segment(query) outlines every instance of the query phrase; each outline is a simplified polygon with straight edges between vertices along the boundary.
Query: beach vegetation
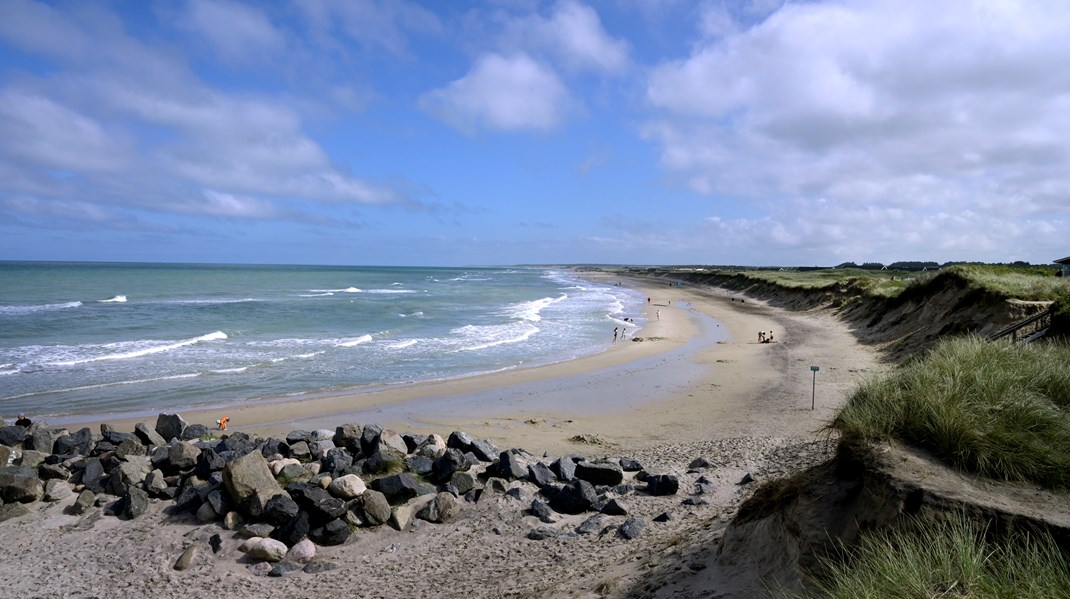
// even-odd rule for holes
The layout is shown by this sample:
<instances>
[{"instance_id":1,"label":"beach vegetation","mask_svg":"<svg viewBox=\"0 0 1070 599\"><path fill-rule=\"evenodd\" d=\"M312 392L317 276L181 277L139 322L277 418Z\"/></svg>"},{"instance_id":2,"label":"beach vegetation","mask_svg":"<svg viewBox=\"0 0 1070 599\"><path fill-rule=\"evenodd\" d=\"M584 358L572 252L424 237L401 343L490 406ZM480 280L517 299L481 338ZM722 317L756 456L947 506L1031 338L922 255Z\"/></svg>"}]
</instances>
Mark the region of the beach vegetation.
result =
<instances>
[{"instance_id":1,"label":"beach vegetation","mask_svg":"<svg viewBox=\"0 0 1070 599\"><path fill-rule=\"evenodd\" d=\"M1070 559L1058 546L1049 534L1035 535L1020 533L994 541L984 527L961 515L937 522L914 520L900 527L864 533L855 547L842 548L840 554L823 559L815 574L808 581L810 589L803 597L853 599L861 597L901 598L962 597L1070 598Z\"/></svg>"},{"instance_id":2,"label":"beach vegetation","mask_svg":"<svg viewBox=\"0 0 1070 599\"><path fill-rule=\"evenodd\" d=\"M1070 399L1070 346L1063 343L1028 344L993 343L974 336L944 339L930 351L890 373L864 382L855 390L829 426L847 438L857 438L899 441L928 451L956 468L1000 480L1032 482L1051 489L1070 489Z\"/></svg>"}]
</instances>

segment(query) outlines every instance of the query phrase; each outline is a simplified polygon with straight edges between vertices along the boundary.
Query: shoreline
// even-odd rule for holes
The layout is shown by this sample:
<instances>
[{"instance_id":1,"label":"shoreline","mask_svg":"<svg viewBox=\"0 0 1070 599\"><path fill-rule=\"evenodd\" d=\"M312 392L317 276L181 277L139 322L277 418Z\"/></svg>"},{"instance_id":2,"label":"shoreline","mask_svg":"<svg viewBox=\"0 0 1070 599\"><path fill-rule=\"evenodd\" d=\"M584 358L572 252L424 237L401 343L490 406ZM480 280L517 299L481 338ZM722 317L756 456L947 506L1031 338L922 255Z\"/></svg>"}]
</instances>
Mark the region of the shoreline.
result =
<instances>
[{"instance_id":1,"label":"shoreline","mask_svg":"<svg viewBox=\"0 0 1070 599\"><path fill-rule=\"evenodd\" d=\"M262 435L284 435L290 430L332 428L348 422L373 423L398 431L421 433L463 430L476 437L496 439L504 445L559 451L586 445L635 447L653 445L681 432L712 438L747 436L771 427L785 436L806 435L820 429L858 377L853 374L877 368L874 352L863 349L843 327L816 326L808 315L793 315L752 300L738 304L731 293L713 288L661 286L659 280L584 272L582 276L604 284L619 281L652 299L643 308L646 321L639 335L644 341L619 341L605 351L555 363L524 367L454 379L418 382L359 392L325 393L224 407L177 410L188 422L203 424L214 430L216 420L229 416L232 430ZM87 425L95 431L103 421L121 430L131 430L138 421L155 422L153 417L63 419L71 431ZM821 368L821 396L811 412L811 364L849 362L851 369ZM758 344L753 332L776 328L777 344Z\"/></svg>"}]
</instances>

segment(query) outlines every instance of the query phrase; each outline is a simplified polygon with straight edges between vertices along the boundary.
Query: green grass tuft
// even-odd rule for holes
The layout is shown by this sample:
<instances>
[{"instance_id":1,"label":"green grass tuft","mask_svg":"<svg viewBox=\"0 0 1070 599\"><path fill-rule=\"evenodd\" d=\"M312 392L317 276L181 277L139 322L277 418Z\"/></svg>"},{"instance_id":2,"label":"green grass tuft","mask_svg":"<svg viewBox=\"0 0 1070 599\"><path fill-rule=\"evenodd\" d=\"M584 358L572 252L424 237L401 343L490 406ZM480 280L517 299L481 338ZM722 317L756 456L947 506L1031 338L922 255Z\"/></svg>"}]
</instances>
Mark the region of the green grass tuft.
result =
<instances>
[{"instance_id":1,"label":"green grass tuft","mask_svg":"<svg viewBox=\"0 0 1070 599\"><path fill-rule=\"evenodd\" d=\"M901 529L865 533L857 546L844 550L847 559L831 558L823 560L819 575L810 580L812 590L804 596L827 598L961 598L1070 598L1070 561L1049 536L1027 536L1022 533L994 544L985 540L985 531L965 518L961 517L937 524L916 522Z\"/></svg>"},{"instance_id":2,"label":"green grass tuft","mask_svg":"<svg viewBox=\"0 0 1070 599\"><path fill-rule=\"evenodd\" d=\"M895 439L927 450L956 467L997 479L1033 482L1052 489L1070 488L1070 346L1060 344L1016 345L989 342L975 337L946 340L924 356L883 377L868 380L855 391L830 426L846 436Z\"/></svg>"}]
</instances>

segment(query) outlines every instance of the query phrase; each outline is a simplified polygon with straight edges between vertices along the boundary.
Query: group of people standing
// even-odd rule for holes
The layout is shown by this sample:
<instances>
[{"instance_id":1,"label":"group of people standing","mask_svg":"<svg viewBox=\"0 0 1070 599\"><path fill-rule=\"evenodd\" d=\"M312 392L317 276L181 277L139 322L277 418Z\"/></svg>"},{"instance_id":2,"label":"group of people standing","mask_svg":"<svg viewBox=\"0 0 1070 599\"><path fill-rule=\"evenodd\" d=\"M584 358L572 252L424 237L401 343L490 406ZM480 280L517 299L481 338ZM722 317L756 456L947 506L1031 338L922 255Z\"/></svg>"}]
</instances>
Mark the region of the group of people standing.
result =
<instances>
[{"instance_id":1,"label":"group of people standing","mask_svg":"<svg viewBox=\"0 0 1070 599\"><path fill-rule=\"evenodd\" d=\"M760 331L758 334L758 343L775 343L773 335L773 331L769 330L768 334L764 331Z\"/></svg>"}]
</instances>

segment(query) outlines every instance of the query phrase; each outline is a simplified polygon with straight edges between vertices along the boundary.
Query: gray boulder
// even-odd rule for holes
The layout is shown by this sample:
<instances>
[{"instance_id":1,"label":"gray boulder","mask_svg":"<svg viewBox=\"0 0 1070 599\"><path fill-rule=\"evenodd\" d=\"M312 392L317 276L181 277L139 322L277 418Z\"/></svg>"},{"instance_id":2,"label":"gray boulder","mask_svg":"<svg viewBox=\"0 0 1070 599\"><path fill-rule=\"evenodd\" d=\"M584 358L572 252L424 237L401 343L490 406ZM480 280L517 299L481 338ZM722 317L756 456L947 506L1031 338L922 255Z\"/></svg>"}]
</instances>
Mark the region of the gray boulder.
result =
<instances>
[{"instance_id":1,"label":"gray boulder","mask_svg":"<svg viewBox=\"0 0 1070 599\"><path fill-rule=\"evenodd\" d=\"M100 459L96 457L90 457L85 460L84 468L82 472L81 479L82 484L88 489L96 493L100 493L104 492L105 471Z\"/></svg>"},{"instance_id":2,"label":"gray boulder","mask_svg":"<svg viewBox=\"0 0 1070 599\"><path fill-rule=\"evenodd\" d=\"M165 443L177 438L181 437L182 432L188 424L179 414L168 414L162 413L158 415L155 431L164 439Z\"/></svg>"},{"instance_id":3,"label":"gray boulder","mask_svg":"<svg viewBox=\"0 0 1070 599\"><path fill-rule=\"evenodd\" d=\"M537 462L530 465L528 475L530 480L540 487L543 487L551 483L556 481L556 476L550 468L541 462Z\"/></svg>"},{"instance_id":4,"label":"gray boulder","mask_svg":"<svg viewBox=\"0 0 1070 599\"><path fill-rule=\"evenodd\" d=\"M182 470L187 470L193 468L197 463L197 459L202 450L189 441L178 441L173 443L169 447L169 459L170 465L173 469Z\"/></svg>"},{"instance_id":5,"label":"gray boulder","mask_svg":"<svg viewBox=\"0 0 1070 599\"><path fill-rule=\"evenodd\" d=\"M385 524L389 521L391 514L391 510L389 502L384 494L373 489L369 489L359 498L361 512L365 523L372 526L379 526Z\"/></svg>"},{"instance_id":6,"label":"gray boulder","mask_svg":"<svg viewBox=\"0 0 1070 599\"><path fill-rule=\"evenodd\" d=\"M8 467L0 468L0 498L5 503L28 503L40 499L43 491L42 486L35 469L26 467L10 466Z\"/></svg>"},{"instance_id":7,"label":"gray boulder","mask_svg":"<svg viewBox=\"0 0 1070 599\"><path fill-rule=\"evenodd\" d=\"M451 479L455 473L469 470L470 467L463 453L459 450L455 448L449 448L444 451L441 456L434 460L432 468L432 480L440 482L444 482Z\"/></svg>"},{"instance_id":8,"label":"gray boulder","mask_svg":"<svg viewBox=\"0 0 1070 599\"><path fill-rule=\"evenodd\" d=\"M605 516L601 514L596 514L583 521L575 530L576 534L585 535L601 531L605 520Z\"/></svg>"},{"instance_id":9,"label":"gray boulder","mask_svg":"<svg viewBox=\"0 0 1070 599\"><path fill-rule=\"evenodd\" d=\"M508 481L522 479L526 478L528 471L527 465L517 451L513 450L500 452L497 476Z\"/></svg>"},{"instance_id":10,"label":"gray boulder","mask_svg":"<svg viewBox=\"0 0 1070 599\"><path fill-rule=\"evenodd\" d=\"M400 473L374 480L371 484L371 488L382 493L391 505L397 505L416 497L419 493L418 487L420 482L410 474L406 473Z\"/></svg>"},{"instance_id":11,"label":"gray boulder","mask_svg":"<svg viewBox=\"0 0 1070 599\"><path fill-rule=\"evenodd\" d=\"M87 426L74 433L59 437L56 441L54 449L57 454L64 455L89 455L94 445L94 439L91 431Z\"/></svg>"},{"instance_id":12,"label":"gray boulder","mask_svg":"<svg viewBox=\"0 0 1070 599\"><path fill-rule=\"evenodd\" d=\"M645 527L645 522L642 518L636 517L629 517L618 529L618 534L625 539L630 540L637 538Z\"/></svg>"},{"instance_id":13,"label":"gray boulder","mask_svg":"<svg viewBox=\"0 0 1070 599\"><path fill-rule=\"evenodd\" d=\"M223 471L223 482L234 504L247 514L256 517L260 515L268 501L273 497L283 492L271 472L266 461L261 453L254 451L235 459L227 464Z\"/></svg>"},{"instance_id":14,"label":"gray boulder","mask_svg":"<svg viewBox=\"0 0 1070 599\"><path fill-rule=\"evenodd\" d=\"M21 426L12 425L0 427L0 444L12 447L21 447L27 435L27 429Z\"/></svg>"},{"instance_id":15,"label":"gray boulder","mask_svg":"<svg viewBox=\"0 0 1070 599\"><path fill-rule=\"evenodd\" d=\"M574 460L568 456L564 456L553 462L550 467L560 481L567 482L575 478L576 465Z\"/></svg>"},{"instance_id":16,"label":"gray boulder","mask_svg":"<svg viewBox=\"0 0 1070 599\"><path fill-rule=\"evenodd\" d=\"M197 423L199 424L190 424L183 428L179 436L183 440L198 440L208 436L210 434L207 426Z\"/></svg>"},{"instance_id":17,"label":"gray boulder","mask_svg":"<svg viewBox=\"0 0 1070 599\"><path fill-rule=\"evenodd\" d=\"M363 426L355 423L348 423L337 427L333 439L336 446L352 449L360 449L360 439L363 433Z\"/></svg>"},{"instance_id":18,"label":"gray boulder","mask_svg":"<svg viewBox=\"0 0 1070 599\"><path fill-rule=\"evenodd\" d=\"M144 422L140 422L135 425L135 430L134 434L139 438L144 445L158 447L166 445L167 441L158 433Z\"/></svg>"},{"instance_id":19,"label":"gray boulder","mask_svg":"<svg viewBox=\"0 0 1070 599\"><path fill-rule=\"evenodd\" d=\"M55 502L65 499L73 494L72 488L67 482L55 479L46 481L43 488L43 500L49 502Z\"/></svg>"},{"instance_id":20,"label":"gray boulder","mask_svg":"<svg viewBox=\"0 0 1070 599\"><path fill-rule=\"evenodd\" d=\"M25 506L20 503L11 503L0 505L0 522L30 514L30 510Z\"/></svg>"},{"instance_id":21,"label":"gray boulder","mask_svg":"<svg viewBox=\"0 0 1070 599\"><path fill-rule=\"evenodd\" d=\"M96 495L94 492L87 490L83 490L78 496L73 504L69 508L71 514L78 515L82 515L91 508L95 506L96 499Z\"/></svg>"},{"instance_id":22,"label":"gray boulder","mask_svg":"<svg viewBox=\"0 0 1070 599\"><path fill-rule=\"evenodd\" d=\"M443 523L452 520L457 514L459 510L457 499L452 493L442 492L437 494L434 498L419 510L416 517L429 522L438 523Z\"/></svg>"},{"instance_id":23,"label":"gray boulder","mask_svg":"<svg viewBox=\"0 0 1070 599\"><path fill-rule=\"evenodd\" d=\"M309 538L314 542L322 546L331 546L344 544L350 535L350 530L347 524L341 519L335 519L328 522L321 527L317 527L309 532Z\"/></svg>"},{"instance_id":24,"label":"gray boulder","mask_svg":"<svg viewBox=\"0 0 1070 599\"><path fill-rule=\"evenodd\" d=\"M142 457L146 456L146 448L136 437L124 439L116 448L114 455L121 460L125 460L129 457Z\"/></svg>"},{"instance_id":25,"label":"gray boulder","mask_svg":"<svg viewBox=\"0 0 1070 599\"><path fill-rule=\"evenodd\" d=\"M123 499L122 508L122 514L128 519L133 519L139 517L147 511L149 503L148 493L136 486L131 486Z\"/></svg>"},{"instance_id":26,"label":"gray boulder","mask_svg":"<svg viewBox=\"0 0 1070 599\"><path fill-rule=\"evenodd\" d=\"M599 485L614 486L623 482L623 471L618 464L607 462L591 462L583 461L575 464L575 476L580 479L585 480L593 485Z\"/></svg>"},{"instance_id":27,"label":"gray boulder","mask_svg":"<svg viewBox=\"0 0 1070 599\"><path fill-rule=\"evenodd\" d=\"M488 439L482 440L472 440L468 449L473 454L482 462L491 462L496 456L500 454L500 451L496 445Z\"/></svg>"},{"instance_id":28,"label":"gray boulder","mask_svg":"<svg viewBox=\"0 0 1070 599\"><path fill-rule=\"evenodd\" d=\"M593 487L589 482L579 479L575 479L566 484L550 501L551 507L558 512L568 514L579 514L589 510L597 501L597 495Z\"/></svg>"},{"instance_id":29,"label":"gray boulder","mask_svg":"<svg viewBox=\"0 0 1070 599\"><path fill-rule=\"evenodd\" d=\"M69 433L64 429L52 429L41 426L33 426L29 432L27 437L23 443L26 448L50 454L54 452L55 446L55 442L59 437Z\"/></svg>"},{"instance_id":30,"label":"gray boulder","mask_svg":"<svg viewBox=\"0 0 1070 599\"><path fill-rule=\"evenodd\" d=\"M288 550L287 546L282 542L274 539L266 538L252 545L247 553L249 558L257 561L278 562L284 558Z\"/></svg>"},{"instance_id":31,"label":"gray boulder","mask_svg":"<svg viewBox=\"0 0 1070 599\"><path fill-rule=\"evenodd\" d=\"M679 488L679 479L674 475L665 474L663 475L648 475L646 478L647 487L646 492L651 495L660 496L673 495L677 493Z\"/></svg>"},{"instance_id":32,"label":"gray boulder","mask_svg":"<svg viewBox=\"0 0 1070 599\"><path fill-rule=\"evenodd\" d=\"M408 454L408 448L402 435L394 431L388 430L383 430L380 434L377 440L377 446L380 450L385 447L403 455Z\"/></svg>"}]
</instances>

